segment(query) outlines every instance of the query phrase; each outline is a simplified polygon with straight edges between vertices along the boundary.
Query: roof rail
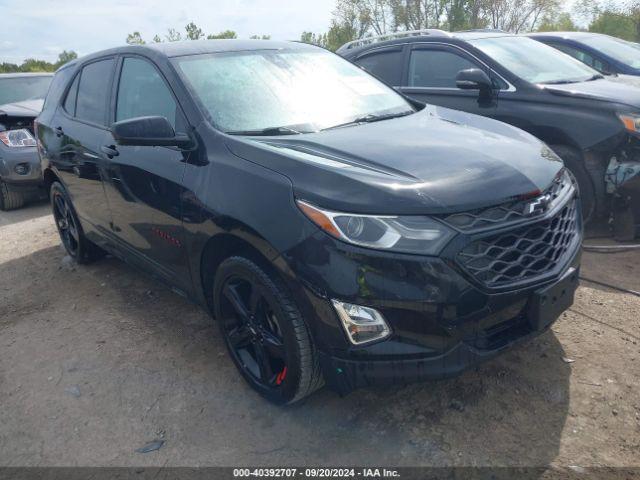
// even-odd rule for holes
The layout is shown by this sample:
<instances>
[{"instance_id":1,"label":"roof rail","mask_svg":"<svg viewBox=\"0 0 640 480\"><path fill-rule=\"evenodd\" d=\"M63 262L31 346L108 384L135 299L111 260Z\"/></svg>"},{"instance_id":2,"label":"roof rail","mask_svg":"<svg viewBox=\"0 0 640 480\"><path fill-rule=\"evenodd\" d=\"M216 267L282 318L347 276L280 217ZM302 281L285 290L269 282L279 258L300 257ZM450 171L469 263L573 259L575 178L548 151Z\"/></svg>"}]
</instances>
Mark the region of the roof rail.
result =
<instances>
[{"instance_id":1,"label":"roof rail","mask_svg":"<svg viewBox=\"0 0 640 480\"><path fill-rule=\"evenodd\" d=\"M473 32L482 33L510 33L501 29L493 28L479 28L477 29L471 29L454 32L457 33L475 33Z\"/></svg>"},{"instance_id":2,"label":"roof rail","mask_svg":"<svg viewBox=\"0 0 640 480\"><path fill-rule=\"evenodd\" d=\"M429 35L436 36L451 36L448 32L438 29L421 29L423 30L401 31L364 38L349 42L338 49L338 52L347 50L361 46L384 41L407 37L418 36L425 36Z\"/></svg>"}]
</instances>

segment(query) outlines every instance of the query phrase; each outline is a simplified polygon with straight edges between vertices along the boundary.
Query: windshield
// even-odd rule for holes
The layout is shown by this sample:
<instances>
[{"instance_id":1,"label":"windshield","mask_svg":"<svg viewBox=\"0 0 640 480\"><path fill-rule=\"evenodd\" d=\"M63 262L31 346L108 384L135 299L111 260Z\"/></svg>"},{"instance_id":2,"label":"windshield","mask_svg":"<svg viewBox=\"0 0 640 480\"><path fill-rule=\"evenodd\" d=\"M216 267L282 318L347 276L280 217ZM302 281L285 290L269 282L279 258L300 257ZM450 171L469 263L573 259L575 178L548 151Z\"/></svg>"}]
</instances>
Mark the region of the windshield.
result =
<instances>
[{"instance_id":1,"label":"windshield","mask_svg":"<svg viewBox=\"0 0 640 480\"><path fill-rule=\"evenodd\" d=\"M488 38L469 41L470 43L517 76L531 83L572 83L586 81L599 76L598 72L554 48L529 38L509 36Z\"/></svg>"},{"instance_id":2,"label":"windshield","mask_svg":"<svg viewBox=\"0 0 640 480\"><path fill-rule=\"evenodd\" d=\"M229 52L218 54L190 56L174 59L175 63L217 127L228 133L258 132L269 129L281 129L279 133L308 133L347 123L367 116L390 115L414 112L409 103L393 90L349 62L331 53L319 49L302 51L294 50L264 50L245 52Z\"/></svg>"},{"instance_id":3,"label":"windshield","mask_svg":"<svg viewBox=\"0 0 640 480\"><path fill-rule=\"evenodd\" d=\"M615 59L620 62L633 68L640 69L640 50L634 47L629 43L615 38L604 35L590 35L579 39L580 42Z\"/></svg>"},{"instance_id":4,"label":"windshield","mask_svg":"<svg viewBox=\"0 0 640 480\"><path fill-rule=\"evenodd\" d=\"M23 76L25 77L5 78L0 78L0 105L34 99L44 99L47 93L52 76Z\"/></svg>"}]
</instances>

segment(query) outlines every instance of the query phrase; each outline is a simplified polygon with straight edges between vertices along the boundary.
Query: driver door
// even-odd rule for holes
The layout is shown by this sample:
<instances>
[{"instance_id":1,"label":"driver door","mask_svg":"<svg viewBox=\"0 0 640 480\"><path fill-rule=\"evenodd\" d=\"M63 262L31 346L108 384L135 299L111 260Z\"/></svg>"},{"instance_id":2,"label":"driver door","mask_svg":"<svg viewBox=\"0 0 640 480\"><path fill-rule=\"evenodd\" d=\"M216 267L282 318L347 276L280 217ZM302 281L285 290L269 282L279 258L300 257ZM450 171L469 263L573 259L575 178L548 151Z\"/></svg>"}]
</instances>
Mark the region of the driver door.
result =
<instances>
[{"instance_id":1,"label":"driver door","mask_svg":"<svg viewBox=\"0 0 640 480\"><path fill-rule=\"evenodd\" d=\"M459 48L447 45L420 44L412 47L409 53L406 66L407 73L404 84L399 90L403 93L421 102L445 107L485 116L494 117L497 105L497 94L490 96L482 96L478 90L463 90L456 87L456 77L461 70L470 69L481 69L491 77L491 73L488 68Z\"/></svg>"}]
</instances>

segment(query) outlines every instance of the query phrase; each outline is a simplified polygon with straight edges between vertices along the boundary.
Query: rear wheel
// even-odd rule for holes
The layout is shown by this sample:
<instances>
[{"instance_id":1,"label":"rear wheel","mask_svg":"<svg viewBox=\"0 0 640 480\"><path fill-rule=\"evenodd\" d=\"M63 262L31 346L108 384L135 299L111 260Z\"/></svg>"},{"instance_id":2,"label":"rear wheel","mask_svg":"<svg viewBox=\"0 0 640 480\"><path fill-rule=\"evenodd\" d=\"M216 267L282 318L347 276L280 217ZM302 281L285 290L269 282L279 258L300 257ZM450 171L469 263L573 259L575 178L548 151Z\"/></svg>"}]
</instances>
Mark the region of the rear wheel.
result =
<instances>
[{"instance_id":1,"label":"rear wheel","mask_svg":"<svg viewBox=\"0 0 640 480\"><path fill-rule=\"evenodd\" d=\"M103 256L105 252L86 238L67 192L59 182L54 182L51 187L50 196L54 218L62 243L70 257L71 257L80 264L89 263Z\"/></svg>"},{"instance_id":2,"label":"rear wheel","mask_svg":"<svg viewBox=\"0 0 640 480\"><path fill-rule=\"evenodd\" d=\"M245 379L254 389L269 400L277 404L290 404L300 400L322 386L323 382L316 354L309 331L298 309L281 280L247 258L233 257L224 261L219 267L214 284L214 311L231 357Z\"/></svg>"},{"instance_id":3,"label":"rear wheel","mask_svg":"<svg viewBox=\"0 0 640 480\"><path fill-rule=\"evenodd\" d=\"M22 207L25 203L26 198L24 194L18 191L10 189L6 183L0 180L0 210L7 211L15 209Z\"/></svg>"},{"instance_id":4,"label":"rear wheel","mask_svg":"<svg viewBox=\"0 0 640 480\"><path fill-rule=\"evenodd\" d=\"M579 186L583 215L583 219L585 223L591 220L596 210L596 204L595 189L590 175L586 168L583 160L580 154L573 148L562 145L552 145L551 148L563 161L565 165L574 175Z\"/></svg>"}]
</instances>

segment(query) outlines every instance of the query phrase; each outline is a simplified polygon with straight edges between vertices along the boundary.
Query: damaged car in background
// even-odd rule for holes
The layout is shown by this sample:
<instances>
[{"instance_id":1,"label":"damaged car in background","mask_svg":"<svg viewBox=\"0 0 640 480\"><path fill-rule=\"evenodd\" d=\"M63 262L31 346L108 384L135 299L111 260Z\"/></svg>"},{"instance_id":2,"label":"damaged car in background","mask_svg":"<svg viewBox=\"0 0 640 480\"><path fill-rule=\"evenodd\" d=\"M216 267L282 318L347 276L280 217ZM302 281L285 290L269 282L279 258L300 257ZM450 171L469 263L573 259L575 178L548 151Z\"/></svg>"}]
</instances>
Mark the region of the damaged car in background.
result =
<instances>
[{"instance_id":1,"label":"damaged car in background","mask_svg":"<svg viewBox=\"0 0 640 480\"><path fill-rule=\"evenodd\" d=\"M46 193L42 188L43 183L33 128L33 122L42 109L52 75L45 73L17 73L15 74L0 74L0 210L10 210L19 208L32 199L40 198Z\"/></svg>"},{"instance_id":2,"label":"damaged car in background","mask_svg":"<svg viewBox=\"0 0 640 480\"><path fill-rule=\"evenodd\" d=\"M451 33L438 30L425 30L368 38L349 43L340 48L337 53L355 63L410 97L421 102L452 108L496 119L523 129L548 144L577 178L582 197L584 217L593 233L605 227L611 228L617 240L632 240L640 229L640 89L619 81L613 81L568 55L528 37L488 30Z\"/></svg>"}]
</instances>

